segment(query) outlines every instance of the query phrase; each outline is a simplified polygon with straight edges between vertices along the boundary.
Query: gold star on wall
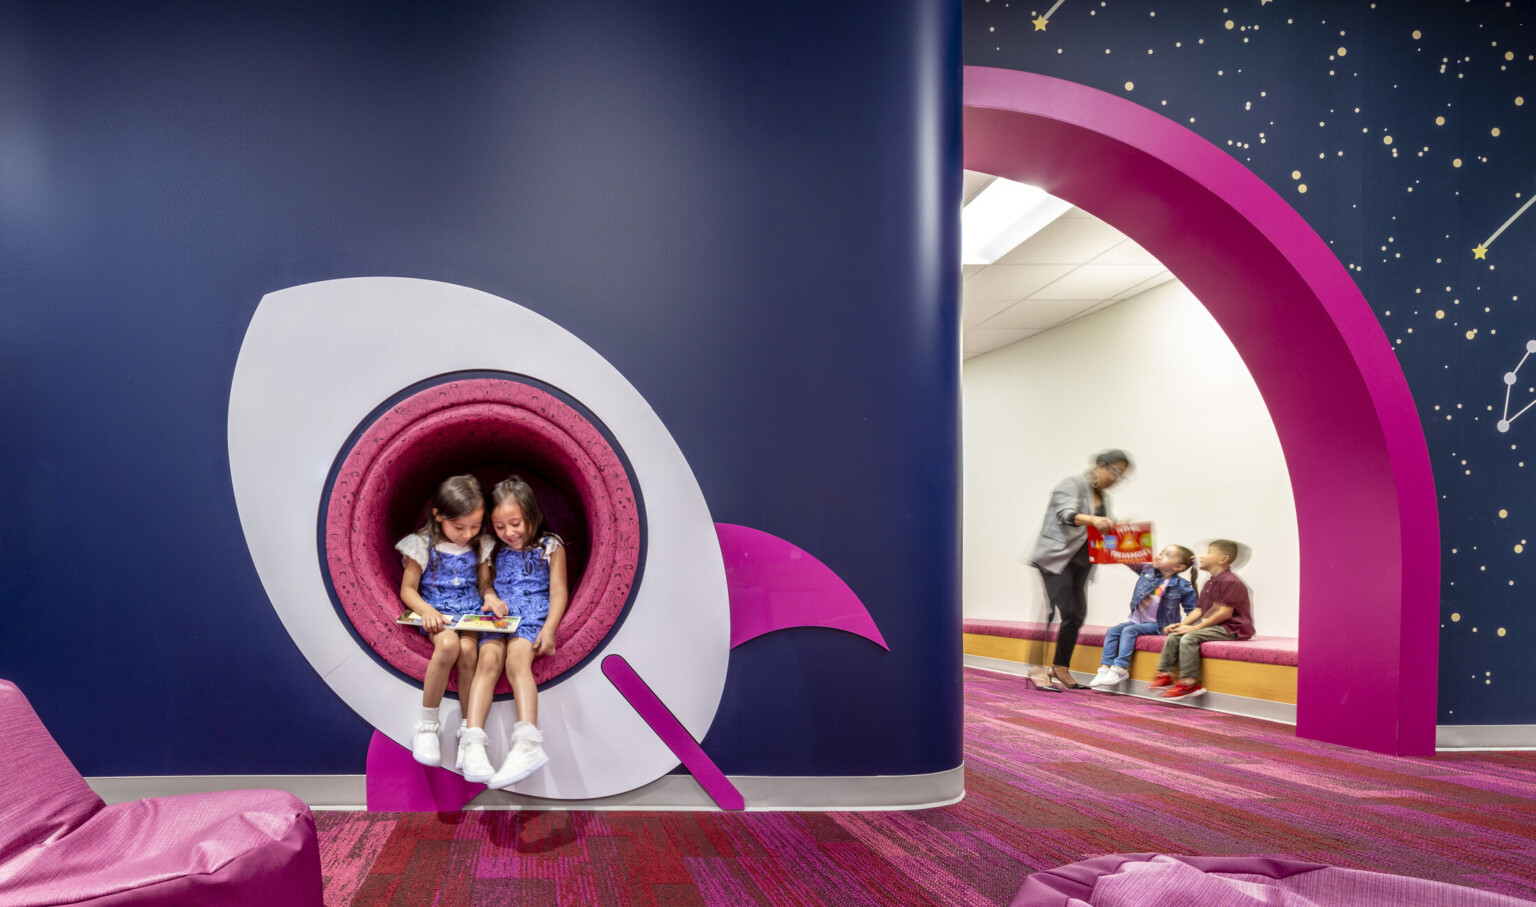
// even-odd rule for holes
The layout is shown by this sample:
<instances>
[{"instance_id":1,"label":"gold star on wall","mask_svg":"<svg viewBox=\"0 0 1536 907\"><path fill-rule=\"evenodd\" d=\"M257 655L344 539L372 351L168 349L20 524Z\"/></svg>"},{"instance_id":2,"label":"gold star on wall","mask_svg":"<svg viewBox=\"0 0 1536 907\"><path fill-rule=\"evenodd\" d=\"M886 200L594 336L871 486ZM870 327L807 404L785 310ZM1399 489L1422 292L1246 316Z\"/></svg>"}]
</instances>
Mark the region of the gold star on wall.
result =
<instances>
[{"instance_id":1,"label":"gold star on wall","mask_svg":"<svg viewBox=\"0 0 1536 907\"><path fill-rule=\"evenodd\" d=\"M1482 260L1486 259L1487 249L1485 245L1481 243L1472 249L1476 260Z\"/></svg>"},{"instance_id":2,"label":"gold star on wall","mask_svg":"<svg viewBox=\"0 0 1536 907\"><path fill-rule=\"evenodd\" d=\"M1032 20L1036 31L1045 31L1049 20L1046 17L1042 16Z\"/></svg>"}]
</instances>

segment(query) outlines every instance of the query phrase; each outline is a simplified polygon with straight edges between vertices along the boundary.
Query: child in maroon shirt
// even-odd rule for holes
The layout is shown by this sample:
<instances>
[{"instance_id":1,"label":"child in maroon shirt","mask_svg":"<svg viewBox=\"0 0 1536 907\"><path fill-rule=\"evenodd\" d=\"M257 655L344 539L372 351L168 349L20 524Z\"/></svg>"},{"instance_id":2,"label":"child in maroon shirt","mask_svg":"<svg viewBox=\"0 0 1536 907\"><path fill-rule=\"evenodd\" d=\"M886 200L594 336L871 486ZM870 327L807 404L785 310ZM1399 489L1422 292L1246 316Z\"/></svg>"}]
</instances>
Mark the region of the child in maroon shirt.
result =
<instances>
[{"instance_id":1,"label":"child in maroon shirt","mask_svg":"<svg viewBox=\"0 0 1536 907\"><path fill-rule=\"evenodd\" d=\"M1181 623L1169 628L1156 675L1149 685L1149 690L1169 688L1162 694L1164 698L1179 698L1202 695L1206 690L1200 683L1200 645L1205 641L1246 640L1254 635L1248 588L1230 568L1238 552L1237 543L1219 538L1208 545L1206 553L1199 556L1199 567L1211 575L1199 592L1199 607L1184 618ZM1176 666L1178 680L1176 684L1172 672Z\"/></svg>"}]
</instances>

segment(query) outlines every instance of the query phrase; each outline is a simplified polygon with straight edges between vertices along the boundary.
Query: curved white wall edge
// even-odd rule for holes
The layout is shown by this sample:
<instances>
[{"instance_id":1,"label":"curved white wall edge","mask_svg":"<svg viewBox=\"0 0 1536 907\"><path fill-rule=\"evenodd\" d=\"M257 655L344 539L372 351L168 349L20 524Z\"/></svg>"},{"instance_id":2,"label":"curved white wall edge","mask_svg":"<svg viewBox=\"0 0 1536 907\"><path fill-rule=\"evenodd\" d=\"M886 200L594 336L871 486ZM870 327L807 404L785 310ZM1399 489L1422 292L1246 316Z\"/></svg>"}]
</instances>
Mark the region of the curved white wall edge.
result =
<instances>
[{"instance_id":1,"label":"curved white wall edge","mask_svg":"<svg viewBox=\"0 0 1536 907\"><path fill-rule=\"evenodd\" d=\"M404 388L447 372L497 370L526 375L559 388L589 409L611 432L634 470L646 507L647 549L644 572L625 621L599 652L623 655L697 739L705 737L720 703L729 655L729 611L724 569L714 525L696 479L669 432L636 389L596 351L549 319L507 300L462 286L411 278L369 277L318 282L265 295L247 328L230 391L228 434L231 479L248 547L269 599L296 645L333 690L367 722L406 747L419 712L421 691L379 663L352 637L325 590L316 529L327 474L351 431L384 400ZM524 794L561 799L587 799L627 792L665 775L679 762L601 673L599 657L540 694L539 708L550 764L514 789ZM503 757L514 717L511 701L497 702L486 725L494 762ZM453 752L457 704L445 699L444 752Z\"/></svg>"}]
</instances>

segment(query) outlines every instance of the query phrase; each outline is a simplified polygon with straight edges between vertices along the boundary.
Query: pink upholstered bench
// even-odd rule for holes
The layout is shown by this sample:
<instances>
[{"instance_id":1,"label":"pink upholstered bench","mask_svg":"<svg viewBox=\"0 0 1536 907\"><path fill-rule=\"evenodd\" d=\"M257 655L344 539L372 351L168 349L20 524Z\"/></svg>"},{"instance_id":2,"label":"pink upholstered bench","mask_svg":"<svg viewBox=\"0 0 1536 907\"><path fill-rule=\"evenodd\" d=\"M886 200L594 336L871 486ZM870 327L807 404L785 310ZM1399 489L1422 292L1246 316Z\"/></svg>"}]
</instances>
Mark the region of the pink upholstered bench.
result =
<instances>
[{"instance_id":1,"label":"pink upholstered bench","mask_svg":"<svg viewBox=\"0 0 1536 907\"><path fill-rule=\"evenodd\" d=\"M1201 655L1207 658L1295 667L1298 663L1298 639L1290 637L1257 635L1248 640L1225 642L1207 642L1201 645ZM1043 623L1034 622L967 619L963 624L963 633L1020 639L1055 641L1058 624L1047 629ZM1079 634L1079 645L1103 647L1107 627L1099 625L1084 625ZM1148 636L1137 639L1137 651L1162 652L1163 638Z\"/></svg>"},{"instance_id":2,"label":"pink upholstered bench","mask_svg":"<svg viewBox=\"0 0 1536 907\"><path fill-rule=\"evenodd\" d=\"M1202 643L1202 684L1214 692L1279 703L1295 704L1298 639L1263 635L1242 641ZM1058 627L1035 622L969 619L963 622L964 654L1006 661L1036 663L1052 659ZM1080 630L1077 648L1072 659L1072 670L1092 674L1099 665L1107 627L1087 624ZM1133 680L1150 681L1165 638L1160 636L1139 637L1130 672Z\"/></svg>"}]
</instances>

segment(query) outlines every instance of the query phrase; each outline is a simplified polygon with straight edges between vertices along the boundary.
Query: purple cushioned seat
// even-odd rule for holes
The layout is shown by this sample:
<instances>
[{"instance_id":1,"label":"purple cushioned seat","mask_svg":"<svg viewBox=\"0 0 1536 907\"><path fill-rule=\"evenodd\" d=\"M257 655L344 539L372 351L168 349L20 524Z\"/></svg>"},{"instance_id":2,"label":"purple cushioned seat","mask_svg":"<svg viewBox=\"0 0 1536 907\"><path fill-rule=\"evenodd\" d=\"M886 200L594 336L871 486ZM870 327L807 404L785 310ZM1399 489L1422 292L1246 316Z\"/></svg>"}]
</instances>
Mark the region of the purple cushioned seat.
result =
<instances>
[{"instance_id":1,"label":"purple cushioned seat","mask_svg":"<svg viewBox=\"0 0 1536 907\"><path fill-rule=\"evenodd\" d=\"M0 736L8 755L6 771L0 778L0 907L27 905L251 904L322 905L322 893L318 846L312 817L305 803L286 793L267 790L225 792L156 798L106 806L79 775L15 685L0 680Z\"/></svg>"}]
</instances>

